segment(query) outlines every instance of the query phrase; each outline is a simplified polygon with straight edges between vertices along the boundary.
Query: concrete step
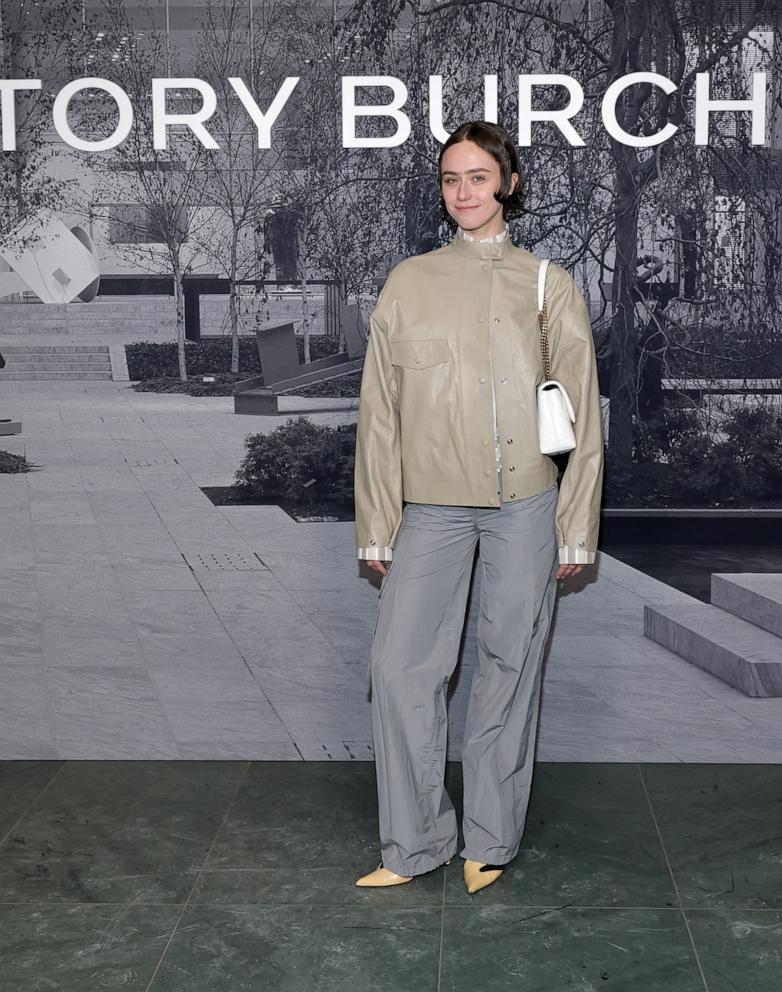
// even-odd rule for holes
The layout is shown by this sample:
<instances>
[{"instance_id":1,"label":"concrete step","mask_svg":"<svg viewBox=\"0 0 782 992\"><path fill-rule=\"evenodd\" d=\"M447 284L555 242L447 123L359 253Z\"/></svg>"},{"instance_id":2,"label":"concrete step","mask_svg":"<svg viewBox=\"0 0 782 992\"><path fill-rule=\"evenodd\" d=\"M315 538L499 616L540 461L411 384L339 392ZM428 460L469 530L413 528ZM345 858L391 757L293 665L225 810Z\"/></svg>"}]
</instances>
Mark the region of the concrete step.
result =
<instances>
[{"instance_id":1,"label":"concrete step","mask_svg":"<svg viewBox=\"0 0 782 992\"><path fill-rule=\"evenodd\" d=\"M8 361L18 362L22 361L46 363L102 361L109 357L108 349L99 351L63 352L18 352L5 356Z\"/></svg>"},{"instance_id":2,"label":"concrete step","mask_svg":"<svg viewBox=\"0 0 782 992\"><path fill-rule=\"evenodd\" d=\"M782 573L713 573L711 577L711 603L725 611L737 616L750 623L782 638Z\"/></svg>"},{"instance_id":3,"label":"concrete step","mask_svg":"<svg viewBox=\"0 0 782 992\"><path fill-rule=\"evenodd\" d=\"M0 307L0 326L11 324L18 326L32 327L45 324L58 325L64 325L65 321L64 315L60 314L50 314L42 313L19 315L21 314L9 314Z\"/></svg>"},{"instance_id":4,"label":"concrete step","mask_svg":"<svg viewBox=\"0 0 782 992\"><path fill-rule=\"evenodd\" d=\"M172 297L169 302L162 302L158 300L141 296L137 296L129 300L104 302L94 301L89 303L51 304L30 303L26 304L9 304L0 302L0 319L4 316L22 320L37 320L43 317L50 319L61 318L66 314L79 315L107 313L120 313L132 310L136 312L165 312L176 307Z\"/></svg>"},{"instance_id":5,"label":"concrete step","mask_svg":"<svg viewBox=\"0 0 782 992\"><path fill-rule=\"evenodd\" d=\"M108 345L94 344L86 344L84 345L4 345L1 350L4 355L28 354L55 355L66 354L71 355L75 353L84 354L108 354Z\"/></svg>"},{"instance_id":6,"label":"concrete step","mask_svg":"<svg viewBox=\"0 0 782 992\"><path fill-rule=\"evenodd\" d=\"M0 334L3 343L12 340L23 341L30 338L34 334L40 335L50 339L59 337L61 335L66 341L68 338L68 333L66 327L59 328L37 327L28 329L10 328L5 325L0 325ZM9 344L0 343L0 350L5 351Z\"/></svg>"},{"instance_id":7,"label":"concrete step","mask_svg":"<svg viewBox=\"0 0 782 992\"><path fill-rule=\"evenodd\" d=\"M0 371L0 382L7 380L19 381L26 380L110 380L112 376L111 371L83 371L73 370L58 372L51 371L39 372L27 371L9 372L7 368Z\"/></svg>"},{"instance_id":8,"label":"concrete step","mask_svg":"<svg viewBox=\"0 0 782 992\"><path fill-rule=\"evenodd\" d=\"M0 325L21 326L33 328L45 324L62 325L74 323L86 326L93 322L105 322L121 320L132 322L141 319L161 319L170 317L174 310L160 310L138 309L128 307L121 311L110 312L106 311L68 315L47 315L43 314L27 316L5 314L0 307Z\"/></svg>"},{"instance_id":9,"label":"concrete step","mask_svg":"<svg viewBox=\"0 0 782 992\"><path fill-rule=\"evenodd\" d=\"M92 330L104 332L133 329L139 334L138 340L142 340L148 328L154 329L162 327L176 327L176 319L175 314L150 315L142 314L140 315L129 315L105 321L88 322L84 321L76 322L69 322L68 327L71 332L86 333Z\"/></svg>"},{"instance_id":10,"label":"concrete step","mask_svg":"<svg viewBox=\"0 0 782 992\"><path fill-rule=\"evenodd\" d=\"M0 344L0 349L8 363L29 362L59 364L63 362L85 362L103 360L111 354L107 351L77 352L70 351L61 353L55 352L33 352L21 351L9 353Z\"/></svg>"},{"instance_id":11,"label":"concrete step","mask_svg":"<svg viewBox=\"0 0 782 992\"><path fill-rule=\"evenodd\" d=\"M101 371L111 368L109 356L101 356L96 358L89 357L85 358L65 359L58 361L51 359L45 359L34 361L25 361L18 359L7 362L6 371L20 372L25 371L36 371L43 372L48 371L57 372L70 370Z\"/></svg>"},{"instance_id":12,"label":"concrete step","mask_svg":"<svg viewBox=\"0 0 782 992\"><path fill-rule=\"evenodd\" d=\"M683 605L644 605L644 635L751 697L782 697L782 640L770 633L715 606L694 599Z\"/></svg>"},{"instance_id":13,"label":"concrete step","mask_svg":"<svg viewBox=\"0 0 782 992\"><path fill-rule=\"evenodd\" d=\"M13 345L2 349L6 360L6 367L0 373L5 380L107 379L112 379L112 369L108 345L34 346Z\"/></svg>"}]
</instances>

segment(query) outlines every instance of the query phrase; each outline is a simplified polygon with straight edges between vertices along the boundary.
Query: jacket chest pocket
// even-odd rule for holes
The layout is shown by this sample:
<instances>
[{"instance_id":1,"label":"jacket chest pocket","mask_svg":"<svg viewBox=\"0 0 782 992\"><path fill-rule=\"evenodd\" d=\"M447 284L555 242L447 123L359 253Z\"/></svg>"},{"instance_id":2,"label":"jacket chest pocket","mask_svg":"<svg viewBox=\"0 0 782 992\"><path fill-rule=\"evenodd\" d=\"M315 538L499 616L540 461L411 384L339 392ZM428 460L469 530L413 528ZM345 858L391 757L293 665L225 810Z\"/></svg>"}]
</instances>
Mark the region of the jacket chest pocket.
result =
<instances>
[{"instance_id":1,"label":"jacket chest pocket","mask_svg":"<svg viewBox=\"0 0 782 992\"><path fill-rule=\"evenodd\" d=\"M392 365L408 369L423 369L447 362L449 357L448 344L447 339L417 339L415 340L399 340L390 342L390 359Z\"/></svg>"}]
</instances>

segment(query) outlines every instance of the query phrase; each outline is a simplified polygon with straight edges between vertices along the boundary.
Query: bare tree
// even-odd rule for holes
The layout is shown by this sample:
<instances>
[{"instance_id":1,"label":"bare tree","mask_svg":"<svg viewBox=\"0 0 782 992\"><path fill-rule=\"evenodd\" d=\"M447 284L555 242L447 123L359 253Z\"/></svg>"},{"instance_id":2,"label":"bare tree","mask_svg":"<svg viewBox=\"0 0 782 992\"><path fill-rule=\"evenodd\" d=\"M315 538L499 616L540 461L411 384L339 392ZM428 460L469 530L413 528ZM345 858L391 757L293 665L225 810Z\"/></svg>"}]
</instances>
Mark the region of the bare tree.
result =
<instances>
[{"instance_id":1,"label":"bare tree","mask_svg":"<svg viewBox=\"0 0 782 992\"><path fill-rule=\"evenodd\" d=\"M257 241L265 210L279 198L278 190L284 165L276 140L271 149L259 148L256 130L228 78L240 77L260 106L268 106L288 71L287 36L280 22L280 4L275 0L261 0L248 11L247 2L208 0L193 51L200 76L212 86L217 96L217 111L210 123L210 131L221 149L206 153L198 196L203 208L211 212L213 223L200 225L193 237L229 282L229 320L232 342L231 371L239 372L239 321L240 299L236 280L259 276Z\"/></svg>"},{"instance_id":2,"label":"bare tree","mask_svg":"<svg viewBox=\"0 0 782 992\"><path fill-rule=\"evenodd\" d=\"M193 216L199 208L207 150L191 131L181 124L168 128L167 149L154 148L151 77L177 75L173 67L174 54L166 35L155 27L151 19L143 32L132 23L122 0L106 0L102 42L92 52L94 71L120 85L131 100L135 122L127 138L109 152L89 153L101 179L97 200L115 204L116 213L111 219L115 245L121 253L154 272L172 276L176 305L176 324L179 376L186 382L184 291L184 278L203 263L190 236ZM73 105L93 134L102 136L114 130L117 109L111 103L93 98ZM169 100L180 113L193 113L200 108L201 96L191 91L179 91L176 96L169 94ZM202 215L199 222L209 223Z\"/></svg>"},{"instance_id":3,"label":"bare tree","mask_svg":"<svg viewBox=\"0 0 782 992\"><path fill-rule=\"evenodd\" d=\"M290 100L285 130L287 170L279 187L279 201L293 225L296 248L296 270L301 291L305 361L310 361L309 334L312 321L310 279L335 280L343 303L367 290L395 247L392 215L387 208L389 198L398 195L396 177L387 175L387 159L376 150L353 150L342 148L339 110L341 101L341 78L349 57L346 43L337 26L337 5L325 6L312 0L285 4L283 17L288 65L301 78Z\"/></svg>"},{"instance_id":4,"label":"bare tree","mask_svg":"<svg viewBox=\"0 0 782 992\"><path fill-rule=\"evenodd\" d=\"M42 89L37 91L20 90L15 97L15 149L0 153L0 238L7 239L10 233L20 222L42 210L59 208L75 185L58 174L56 166L60 151L51 141L52 107L55 93L63 83L79 73L83 64L84 40L80 18L69 0L53 0L44 5L28 0L3 0L0 4L0 68L4 79L42 78ZM4 121L7 133L11 133L10 121Z\"/></svg>"}]
</instances>

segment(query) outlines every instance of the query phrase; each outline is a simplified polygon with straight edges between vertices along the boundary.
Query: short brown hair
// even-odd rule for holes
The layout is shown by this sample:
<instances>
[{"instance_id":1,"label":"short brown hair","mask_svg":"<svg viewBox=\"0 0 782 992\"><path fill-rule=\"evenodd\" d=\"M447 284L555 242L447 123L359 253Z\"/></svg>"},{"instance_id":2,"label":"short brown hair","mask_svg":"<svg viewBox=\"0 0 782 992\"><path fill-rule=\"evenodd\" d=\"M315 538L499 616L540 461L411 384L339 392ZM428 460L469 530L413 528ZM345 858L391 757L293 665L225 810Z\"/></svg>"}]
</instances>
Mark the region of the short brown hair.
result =
<instances>
[{"instance_id":1,"label":"short brown hair","mask_svg":"<svg viewBox=\"0 0 782 992\"><path fill-rule=\"evenodd\" d=\"M523 201L522 176L517 149L508 132L496 123L479 120L464 123L454 131L443 145L438 156L438 179L441 183L441 164L444 153L451 146L459 142L472 141L493 157L499 165L501 180L499 190L494 193L495 199L502 203L503 220L523 213ZM447 210L441 194L440 204L444 219L453 227L458 226ZM513 172L518 173L519 178L514 190L510 191L511 176Z\"/></svg>"}]
</instances>

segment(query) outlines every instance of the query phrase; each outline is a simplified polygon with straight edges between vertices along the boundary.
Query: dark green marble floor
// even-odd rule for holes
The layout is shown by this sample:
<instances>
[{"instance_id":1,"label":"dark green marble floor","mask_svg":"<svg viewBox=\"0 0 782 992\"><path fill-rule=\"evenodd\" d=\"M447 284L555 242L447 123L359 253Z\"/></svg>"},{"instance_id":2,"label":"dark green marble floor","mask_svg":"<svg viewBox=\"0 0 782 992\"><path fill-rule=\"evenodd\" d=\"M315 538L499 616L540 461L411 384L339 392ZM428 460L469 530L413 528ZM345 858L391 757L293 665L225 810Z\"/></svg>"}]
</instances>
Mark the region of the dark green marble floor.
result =
<instances>
[{"instance_id":1,"label":"dark green marble floor","mask_svg":"<svg viewBox=\"0 0 782 992\"><path fill-rule=\"evenodd\" d=\"M782 765L537 764L521 853L496 883L470 897L463 886L461 858L404 886L384 889L357 888L354 880L379 862L374 765L368 762L0 762L0 991L7 992L122 990L129 992L504 992L703 992L778 992L782 987ZM461 806L461 766L450 762L446 782L458 811Z\"/></svg>"}]
</instances>

